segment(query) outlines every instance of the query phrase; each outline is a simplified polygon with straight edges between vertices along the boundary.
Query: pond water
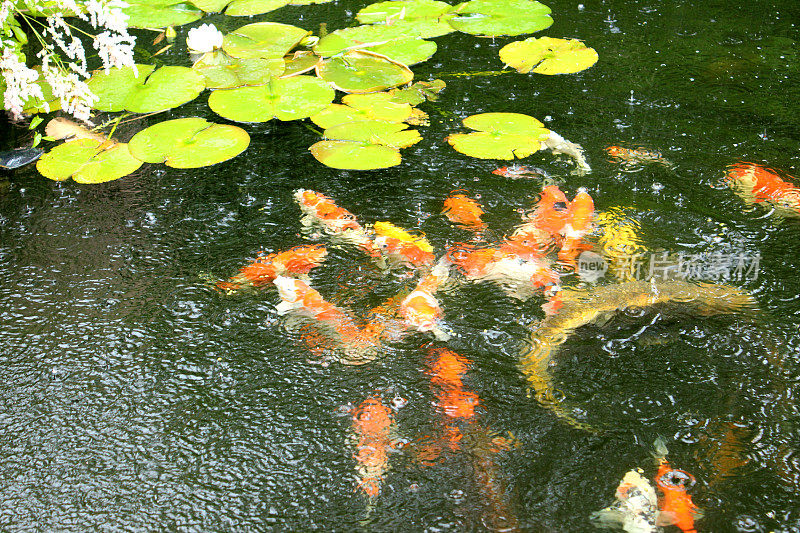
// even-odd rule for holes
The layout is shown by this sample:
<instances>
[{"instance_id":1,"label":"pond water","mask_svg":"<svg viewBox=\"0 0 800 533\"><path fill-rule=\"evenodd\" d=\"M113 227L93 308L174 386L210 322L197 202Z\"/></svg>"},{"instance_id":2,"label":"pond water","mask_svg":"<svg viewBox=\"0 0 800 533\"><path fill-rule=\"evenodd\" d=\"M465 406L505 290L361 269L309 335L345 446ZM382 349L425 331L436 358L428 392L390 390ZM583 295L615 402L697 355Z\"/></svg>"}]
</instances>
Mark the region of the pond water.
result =
<instances>
[{"instance_id":1,"label":"pond water","mask_svg":"<svg viewBox=\"0 0 800 533\"><path fill-rule=\"evenodd\" d=\"M417 80L440 78L448 84L438 101L421 104L432 122L421 130L423 141L404 151L402 165L375 172L338 171L321 165L306 151L320 136L304 121L250 125L251 148L231 161L196 171L149 165L122 180L94 186L50 182L31 168L15 171L0 198L0 529L7 531L451 531L512 530L573 532L593 530L588 515L610 504L623 474L640 466L651 479L657 470L650 450L658 435L667 441L669 463L696 476L691 498L704 512L698 531L800 531L798 391L800 343L800 220L776 218L761 203L750 207L722 183L727 166L747 160L796 175L800 137L799 4L792 2L551 1L554 24L540 35L582 38L599 52L600 62L582 73L552 77L499 72L498 49L515 38L482 39L459 33L435 39L440 49L430 61L413 67ZM540 151L523 162L541 169L571 197L586 186L599 211L621 206L641 225L640 236L648 250L692 253L741 253L760 258L756 276L726 281L755 296L761 312L755 317L626 312L605 323L582 326L561 348L552 379L596 432L573 427L532 398L517 362L545 299L514 300L488 284L473 284L440 294L452 338L444 344L421 332L389 345L380 360L363 366L318 365L296 333L287 332L276 312L276 290L226 297L205 280L231 277L260 251L279 251L305 242L292 192L301 187L327 194L367 223L383 220L423 231L439 253L470 236L441 217L442 200L454 189L465 189L485 206L487 224L498 235L509 233L538 198L542 180L513 180L490 173L506 162L469 159L442 141L467 115L491 111L528 113L584 148L593 172L576 176L571 160ZM379 496L369 501L358 488L351 407L374 395L408 400L394 415L393 439L406 444L391 451ZM445 346L469 361L462 387L480 398L475 417L462 426L463 444L428 461L423 457L447 425L430 374L430 347ZM329 261L311 274L315 289L361 313L408 285L400 273L370 285L360 273L371 270L370 258L345 247L329 247ZM284 8L261 18L314 29L345 27L365 2L343 1L314 6ZM622 167L603 152L611 144L655 150L672 163ZM215 117L202 98L164 115ZM23 133L5 125L4 149L22 143ZM244 19L209 17L223 32L240 26ZM184 51L176 46L166 61L181 64ZM122 138L143 127L141 122L121 127ZM468 446L484 437L495 438L495 446ZM145 48L153 36L142 31L140 41Z\"/></svg>"}]
</instances>

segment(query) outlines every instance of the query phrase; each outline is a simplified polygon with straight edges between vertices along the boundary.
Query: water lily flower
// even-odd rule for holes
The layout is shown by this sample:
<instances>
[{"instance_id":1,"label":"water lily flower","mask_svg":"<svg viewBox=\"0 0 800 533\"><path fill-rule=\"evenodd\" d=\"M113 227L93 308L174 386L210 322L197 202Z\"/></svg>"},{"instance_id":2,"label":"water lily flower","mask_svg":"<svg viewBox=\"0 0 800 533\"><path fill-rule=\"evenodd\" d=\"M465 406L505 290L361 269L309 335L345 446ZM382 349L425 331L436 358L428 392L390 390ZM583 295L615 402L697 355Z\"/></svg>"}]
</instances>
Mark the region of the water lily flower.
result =
<instances>
[{"instance_id":1,"label":"water lily flower","mask_svg":"<svg viewBox=\"0 0 800 533\"><path fill-rule=\"evenodd\" d=\"M186 41L189 52L193 54L201 54L209 52L221 47L223 42L223 34L212 24L204 24L196 28L189 30Z\"/></svg>"}]
</instances>

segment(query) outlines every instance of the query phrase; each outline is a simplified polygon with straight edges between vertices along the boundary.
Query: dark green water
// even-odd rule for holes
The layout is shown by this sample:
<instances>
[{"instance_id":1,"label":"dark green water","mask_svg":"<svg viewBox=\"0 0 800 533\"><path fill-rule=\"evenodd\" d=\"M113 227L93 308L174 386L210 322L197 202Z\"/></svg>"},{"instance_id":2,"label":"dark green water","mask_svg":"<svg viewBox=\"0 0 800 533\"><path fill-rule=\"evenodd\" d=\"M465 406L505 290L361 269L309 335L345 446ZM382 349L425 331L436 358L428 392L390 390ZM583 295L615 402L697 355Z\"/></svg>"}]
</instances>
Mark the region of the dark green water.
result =
<instances>
[{"instance_id":1,"label":"dark green water","mask_svg":"<svg viewBox=\"0 0 800 533\"><path fill-rule=\"evenodd\" d=\"M601 326L585 326L563 347L555 375L561 389L583 407L587 421L614 430L600 436L571 428L530 398L516 363L529 323L542 317L539 298L521 304L482 284L441 295L446 321L455 334L447 346L473 361L464 386L480 395L479 424L516 437L522 446L493 456L495 481L521 529L529 531L593 531L587 516L610 503L620 478L634 467L656 472L648 447L659 434L667 438L670 463L697 476L692 498L705 512L699 531L800 531L798 395L800 220L776 220L762 206L750 207L721 183L727 166L744 159L798 175L800 72L800 5L794 2L695 2L617 1L577 3L551 0L555 24L542 35L582 38L601 55L597 65L581 74L549 77L530 75L462 76L459 72L499 70L498 50L513 38L481 39L459 33L436 39L440 51L414 70L418 80L439 77L448 84L439 101L420 106L432 116L421 143L403 151L402 165L374 173L337 171L318 164L305 149L320 138L301 121L247 126L253 142L243 156L207 169L184 171L146 165L134 175L96 187L50 182L31 169L14 172L0 202L0 525L3 531L480 531L494 526L492 502L469 454L451 453L433 467L418 463L414 444L390 456L391 467L371 511L356 488L350 418L342 410L377 392L409 400L396 414L398 436L412 443L442 426L421 345L432 340L421 333L393 346L380 361L361 367L312 365L302 341L282 328L274 309L276 292L225 298L204 284L202 276L230 277L260 250L278 251L303 242L293 190L306 187L330 195L365 222L384 220L423 231L439 251L466 236L439 216L444 197L458 187L480 196L489 226L502 235L520 221L517 210L531 207L541 187L537 181L511 180L489 173L502 163L467 158L442 141L469 114L491 111L527 112L586 149L593 172L575 177L570 161L541 152L524 161L551 174L571 198L578 186L588 187L597 208L635 207L645 245L652 250L762 254L758 279L731 282L754 295L766 314L755 322L732 317L625 315ZM279 10L260 19L291 23L311 30L344 27L363 3L353 1ZM311 279L324 295L342 294L338 281L369 260L346 250L331 250L331 258ZM620 144L658 150L675 166L646 165L624 171L606 159L603 148ZM218 121L202 98L167 114L173 117L200 115ZM225 32L249 21L217 17L212 20ZM363 312L373 302L368 294L353 294L353 307ZM403 284L391 278L381 285L384 297ZM9 147L23 134L4 125ZM785 360L779 372L767 360L776 353ZM177 48L168 63L185 61Z\"/></svg>"}]
</instances>

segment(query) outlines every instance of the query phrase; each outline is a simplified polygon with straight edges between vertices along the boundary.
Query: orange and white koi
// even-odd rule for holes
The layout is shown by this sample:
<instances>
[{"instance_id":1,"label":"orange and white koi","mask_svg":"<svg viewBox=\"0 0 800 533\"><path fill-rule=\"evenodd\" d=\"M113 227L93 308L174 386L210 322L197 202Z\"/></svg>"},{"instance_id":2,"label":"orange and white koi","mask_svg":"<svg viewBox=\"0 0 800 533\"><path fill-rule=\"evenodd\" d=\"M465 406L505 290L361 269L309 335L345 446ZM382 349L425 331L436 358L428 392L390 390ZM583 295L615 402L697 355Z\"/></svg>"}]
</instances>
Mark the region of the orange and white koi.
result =
<instances>
[{"instance_id":1,"label":"orange and white koi","mask_svg":"<svg viewBox=\"0 0 800 533\"><path fill-rule=\"evenodd\" d=\"M685 533L697 533L694 522L702 515L687 492L695 483L695 478L687 472L672 468L666 459L667 449L663 440L658 438L654 446L654 454L658 462L658 470L654 479L661 494L659 498L659 524L673 524L679 528Z\"/></svg>"},{"instance_id":2,"label":"orange and white koi","mask_svg":"<svg viewBox=\"0 0 800 533\"><path fill-rule=\"evenodd\" d=\"M615 495L616 501L608 507L591 514L590 519L597 528L620 528L627 533L655 533L661 529L657 525L659 514L656 494L653 487L643 475L641 468L626 473L617 488Z\"/></svg>"},{"instance_id":3,"label":"orange and white koi","mask_svg":"<svg viewBox=\"0 0 800 533\"><path fill-rule=\"evenodd\" d=\"M660 152L648 150L644 148L637 148L633 149L614 145L606 148L605 151L609 156L611 162L618 162L629 166L639 164L648 164L652 163L659 164L669 168L673 167L673 164L664 158Z\"/></svg>"},{"instance_id":4,"label":"orange and white koi","mask_svg":"<svg viewBox=\"0 0 800 533\"><path fill-rule=\"evenodd\" d=\"M577 173L584 174L591 171L591 168L586 160L583 148L578 144L572 142L564 138L557 133L551 130L546 138L542 143L542 148L547 148L554 154L564 154L574 159L577 167Z\"/></svg>"},{"instance_id":5,"label":"orange and white koi","mask_svg":"<svg viewBox=\"0 0 800 533\"><path fill-rule=\"evenodd\" d=\"M282 301L275 307L279 315L291 314L296 317L303 317L313 320L315 325L319 327L318 334L323 338L328 338L330 346L342 354L334 357L342 363L356 365L370 362L377 357L381 339L366 334L347 312L326 301L320 293L301 280L279 275L273 282L277 288Z\"/></svg>"},{"instance_id":6,"label":"orange and white koi","mask_svg":"<svg viewBox=\"0 0 800 533\"><path fill-rule=\"evenodd\" d=\"M306 274L323 262L327 255L325 247L321 245L305 245L294 247L284 252L261 255L250 264L240 269L240 272L228 281L221 281L216 284L216 287L229 293L248 287L259 287L270 284L279 276L298 276Z\"/></svg>"},{"instance_id":7,"label":"orange and white koi","mask_svg":"<svg viewBox=\"0 0 800 533\"><path fill-rule=\"evenodd\" d=\"M301 222L305 227L320 227L326 233L343 241L360 247L368 253L375 255L372 239L365 229L361 226L354 215L346 209L340 207L329 197L310 190L300 189L293 194L303 214Z\"/></svg>"},{"instance_id":8,"label":"orange and white koi","mask_svg":"<svg viewBox=\"0 0 800 533\"><path fill-rule=\"evenodd\" d=\"M591 230L592 221L594 214L594 204L592 198L584 188L579 188L575 197L569 205L567 212L567 220L563 230L564 239L558 254L559 260L569 264L573 264L578 255L584 250L592 248L581 241Z\"/></svg>"},{"instance_id":9,"label":"orange and white koi","mask_svg":"<svg viewBox=\"0 0 800 533\"><path fill-rule=\"evenodd\" d=\"M394 430L395 423L391 408L383 404L380 396L372 396L364 400L352 413L352 427L356 443L356 451L354 455L358 477L358 488L370 499L377 497L380 493L383 476L390 469L389 456L395 444L391 435Z\"/></svg>"},{"instance_id":10,"label":"orange and white koi","mask_svg":"<svg viewBox=\"0 0 800 533\"><path fill-rule=\"evenodd\" d=\"M726 179L727 183L749 204L764 202L771 204L781 214L792 216L800 215L800 187L784 180L770 169L754 163L741 162L729 167Z\"/></svg>"},{"instance_id":11,"label":"orange and white koi","mask_svg":"<svg viewBox=\"0 0 800 533\"><path fill-rule=\"evenodd\" d=\"M513 165L509 166L504 166L496 169L491 172L493 174L513 179L528 178L542 178L547 177L547 173L541 169L519 165Z\"/></svg>"},{"instance_id":12,"label":"orange and white koi","mask_svg":"<svg viewBox=\"0 0 800 533\"><path fill-rule=\"evenodd\" d=\"M450 335L441 328L442 309L434 295L437 290L449 277L449 263L441 260L418 284L415 288L401 303L399 312L407 326L421 332L432 332L438 340L448 340Z\"/></svg>"},{"instance_id":13,"label":"orange and white koi","mask_svg":"<svg viewBox=\"0 0 800 533\"><path fill-rule=\"evenodd\" d=\"M374 248L381 251L393 262L398 262L415 267L430 265L434 262L433 248L425 237L413 235L405 230L389 222L375 222L374 229L376 236L374 240Z\"/></svg>"},{"instance_id":14,"label":"orange and white koi","mask_svg":"<svg viewBox=\"0 0 800 533\"><path fill-rule=\"evenodd\" d=\"M484 212L479 203L475 200L470 198L464 194L452 194L445 199L442 213L447 217L449 221L465 229L477 232L483 230L486 226L481 218Z\"/></svg>"}]
</instances>

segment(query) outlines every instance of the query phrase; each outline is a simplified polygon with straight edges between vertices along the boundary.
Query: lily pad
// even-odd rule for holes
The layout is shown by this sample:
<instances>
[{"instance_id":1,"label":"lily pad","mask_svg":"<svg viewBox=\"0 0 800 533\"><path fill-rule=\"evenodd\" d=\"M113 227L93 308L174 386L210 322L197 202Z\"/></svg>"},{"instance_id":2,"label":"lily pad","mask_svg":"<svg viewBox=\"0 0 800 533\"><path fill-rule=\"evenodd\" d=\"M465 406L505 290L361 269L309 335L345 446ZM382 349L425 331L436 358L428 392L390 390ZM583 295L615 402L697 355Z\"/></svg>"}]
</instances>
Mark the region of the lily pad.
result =
<instances>
[{"instance_id":1,"label":"lily pad","mask_svg":"<svg viewBox=\"0 0 800 533\"><path fill-rule=\"evenodd\" d=\"M280 77L284 72L284 62L282 58L274 59L253 58L247 59L232 58L219 49L205 54L191 67L205 78L206 87L211 89L228 88L265 84L272 78Z\"/></svg>"},{"instance_id":2,"label":"lily pad","mask_svg":"<svg viewBox=\"0 0 800 533\"><path fill-rule=\"evenodd\" d=\"M244 26L226 35L223 41L223 50L231 56L241 58L281 58L298 44L305 37L311 33L296 26L272 22L261 22Z\"/></svg>"},{"instance_id":3,"label":"lily pad","mask_svg":"<svg viewBox=\"0 0 800 533\"><path fill-rule=\"evenodd\" d=\"M539 121L527 115L514 113L483 113L468 117L463 121L465 126L478 131L467 134L452 134L445 139L457 151L473 157L485 159L505 159L524 158L541 149L542 143L549 135L549 130Z\"/></svg>"},{"instance_id":4,"label":"lily pad","mask_svg":"<svg viewBox=\"0 0 800 533\"><path fill-rule=\"evenodd\" d=\"M394 0L374 3L360 10L355 17L361 24L370 24L381 23L385 24L403 20L412 20L424 18L437 19L450 11L453 6L445 2L434 0Z\"/></svg>"},{"instance_id":5,"label":"lily pad","mask_svg":"<svg viewBox=\"0 0 800 533\"><path fill-rule=\"evenodd\" d=\"M416 38L409 38L405 39L396 39L384 44L369 48L370 51L383 55L394 61L400 62L405 65L412 65L423 62L433 56L437 49L437 44L434 42Z\"/></svg>"},{"instance_id":6,"label":"lily pad","mask_svg":"<svg viewBox=\"0 0 800 533\"><path fill-rule=\"evenodd\" d=\"M129 6L121 10L129 17L128 22L128 27L157 29L169 26L179 26L199 20L203 16L203 12L194 6L181 0L128 0Z\"/></svg>"},{"instance_id":7,"label":"lily pad","mask_svg":"<svg viewBox=\"0 0 800 533\"><path fill-rule=\"evenodd\" d=\"M428 39L452 33L455 29L447 23L435 20L421 19L414 21L401 21L388 25L365 25L337 30L320 39L314 47L315 53L324 57L332 56L348 50L368 50L376 46L384 45L394 40L403 39Z\"/></svg>"},{"instance_id":8,"label":"lily pad","mask_svg":"<svg viewBox=\"0 0 800 533\"><path fill-rule=\"evenodd\" d=\"M406 88L400 89L393 89L388 92L394 102L401 103L407 103L414 106L426 101L436 101L438 98L438 93L442 91L446 86L444 81L439 79L435 79L430 82L419 81Z\"/></svg>"},{"instance_id":9,"label":"lily pad","mask_svg":"<svg viewBox=\"0 0 800 533\"><path fill-rule=\"evenodd\" d=\"M215 91L209 96L209 105L214 112L225 118L240 122L263 122L275 118L286 121L310 117L326 108L332 101L335 95L334 90L322 80L309 76L295 76L290 78L272 80L265 85L253 87L244 87L232 89L223 89Z\"/></svg>"},{"instance_id":10,"label":"lily pad","mask_svg":"<svg viewBox=\"0 0 800 533\"><path fill-rule=\"evenodd\" d=\"M109 73L102 71L95 71L88 82L89 89L100 98L94 107L102 111L119 111L126 110L137 113L144 113L160 111L176 107L194 99L205 89L204 78L190 68L175 66L165 66L155 70L153 65L136 65L137 73L130 67L112 69Z\"/></svg>"},{"instance_id":11,"label":"lily pad","mask_svg":"<svg viewBox=\"0 0 800 533\"><path fill-rule=\"evenodd\" d=\"M163 163L172 168L195 168L209 166L233 158L245 150L251 141L247 131L235 126L210 123L204 119L194 117L166 121L151 126L137 133L129 142L129 149L132 155L142 161L152 163Z\"/></svg>"},{"instance_id":12,"label":"lily pad","mask_svg":"<svg viewBox=\"0 0 800 533\"><path fill-rule=\"evenodd\" d=\"M573 73L589 68L597 62L599 56L595 50L586 46L582 41L575 39L562 39L548 37L532 38L510 43L499 50L500 59L507 65L522 73L534 72L547 75Z\"/></svg>"},{"instance_id":13,"label":"lily pad","mask_svg":"<svg viewBox=\"0 0 800 533\"><path fill-rule=\"evenodd\" d=\"M406 124L381 121L362 121L335 125L325 130L324 135L327 140L344 140L365 142L371 144L378 144L394 148L404 148L415 144L421 140L421 136L417 130L408 130Z\"/></svg>"},{"instance_id":14,"label":"lily pad","mask_svg":"<svg viewBox=\"0 0 800 533\"><path fill-rule=\"evenodd\" d=\"M313 156L319 161L327 166L338 169L361 170L370 170L386 168L398 165L401 161L399 150L382 145L345 141L326 140L315 143L309 149Z\"/></svg>"},{"instance_id":15,"label":"lily pad","mask_svg":"<svg viewBox=\"0 0 800 533\"><path fill-rule=\"evenodd\" d=\"M191 0L194 5L208 13L219 13L224 10L226 15L233 16L249 16L262 14L276 10L288 4L288 0Z\"/></svg>"},{"instance_id":16,"label":"lily pad","mask_svg":"<svg viewBox=\"0 0 800 533\"><path fill-rule=\"evenodd\" d=\"M71 177L78 183L93 184L116 180L135 171L141 166L143 162L131 156L126 143L111 143L107 149L103 149L104 143L91 139L78 139L55 147L37 161L37 169L43 176L56 181L64 181Z\"/></svg>"},{"instance_id":17,"label":"lily pad","mask_svg":"<svg viewBox=\"0 0 800 533\"><path fill-rule=\"evenodd\" d=\"M362 93L378 91L408 83L413 79L413 73L407 66L390 60L384 56L362 51L350 51L322 62L315 70L319 77L341 91L351 93Z\"/></svg>"},{"instance_id":18,"label":"lily pad","mask_svg":"<svg viewBox=\"0 0 800 533\"><path fill-rule=\"evenodd\" d=\"M457 15L449 20L450 25L457 30L474 35L489 36L495 36L508 35L513 36L536 32L547 28L554 22L549 15L551 11L549 7L534 0L470 0L454 7L453 13Z\"/></svg>"},{"instance_id":19,"label":"lily pad","mask_svg":"<svg viewBox=\"0 0 800 533\"><path fill-rule=\"evenodd\" d=\"M289 77L294 76L308 72L314 69L320 62L322 58L312 52L308 51L306 52L296 52L290 55L284 57L285 68L282 77Z\"/></svg>"}]
</instances>

